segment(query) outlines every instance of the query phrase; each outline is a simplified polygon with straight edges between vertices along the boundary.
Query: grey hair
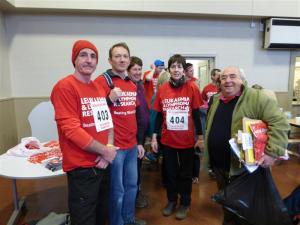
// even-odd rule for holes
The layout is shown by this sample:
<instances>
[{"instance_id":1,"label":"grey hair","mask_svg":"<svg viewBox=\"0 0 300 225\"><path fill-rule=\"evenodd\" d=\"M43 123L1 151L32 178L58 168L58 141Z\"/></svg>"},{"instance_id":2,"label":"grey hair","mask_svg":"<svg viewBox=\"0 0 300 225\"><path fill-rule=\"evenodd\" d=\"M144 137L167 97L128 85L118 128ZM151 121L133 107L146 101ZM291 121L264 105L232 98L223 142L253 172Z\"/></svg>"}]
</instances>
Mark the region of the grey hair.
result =
<instances>
[{"instance_id":1,"label":"grey hair","mask_svg":"<svg viewBox=\"0 0 300 225\"><path fill-rule=\"evenodd\" d=\"M246 81L246 76L244 70L244 69L237 67L239 70L241 79L244 81Z\"/></svg>"},{"instance_id":2,"label":"grey hair","mask_svg":"<svg viewBox=\"0 0 300 225\"><path fill-rule=\"evenodd\" d=\"M241 68L238 66L228 66L230 67L237 68L239 72L240 77L243 82L246 81L246 75L243 68Z\"/></svg>"}]
</instances>

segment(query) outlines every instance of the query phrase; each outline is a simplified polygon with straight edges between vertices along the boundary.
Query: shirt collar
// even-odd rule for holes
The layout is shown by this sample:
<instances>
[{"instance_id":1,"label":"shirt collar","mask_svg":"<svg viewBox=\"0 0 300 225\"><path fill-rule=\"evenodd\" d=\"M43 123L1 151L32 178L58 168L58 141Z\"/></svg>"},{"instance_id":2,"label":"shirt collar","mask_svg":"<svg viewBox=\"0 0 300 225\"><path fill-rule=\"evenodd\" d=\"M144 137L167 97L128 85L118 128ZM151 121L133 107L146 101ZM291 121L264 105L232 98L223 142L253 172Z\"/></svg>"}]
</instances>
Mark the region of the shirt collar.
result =
<instances>
[{"instance_id":1,"label":"shirt collar","mask_svg":"<svg viewBox=\"0 0 300 225\"><path fill-rule=\"evenodd\" d=\"M229 96L225 97L221 92L220 96L220 100L224 102L226 105L228 103L236 97L240 96L241 95L241 91L238 91L235 95L231 96Z\"/></svg>"},{"instance_id":2,"label":"shirt collar","mask_svg":"<svg viewBox=\"0 0 300 225\"><path fill-rule=\"evenodd\" d=\"M122 79L128 81L126 80L130 80L130 79L127 73L126 73L123 75L116 74L110 69L106 71L111 77L120 77Z\"/></svg>"}]
</instances>

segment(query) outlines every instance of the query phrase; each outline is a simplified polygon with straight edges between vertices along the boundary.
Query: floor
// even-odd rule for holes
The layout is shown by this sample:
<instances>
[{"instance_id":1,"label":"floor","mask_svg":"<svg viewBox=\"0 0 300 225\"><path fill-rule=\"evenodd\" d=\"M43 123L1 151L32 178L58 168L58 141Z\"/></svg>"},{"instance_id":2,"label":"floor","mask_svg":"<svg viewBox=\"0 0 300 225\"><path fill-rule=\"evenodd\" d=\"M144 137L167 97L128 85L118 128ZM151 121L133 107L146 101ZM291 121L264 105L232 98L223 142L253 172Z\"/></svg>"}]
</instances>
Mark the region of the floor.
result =
<instances>
[{"instance_id":1,"label":"floor","mask_svg":"<svg viewBox=\"0 0 300 225\"><path fill-rule=\"evenodd\" d=\"M165 191L161 185L160 174L160 170L158 166L145 166L143 170L143 192L148 195L150 204L148 208L137 210L137 216L146 220L148 225L185 225L189 224L198 225L221 225L222 210L216 203L212 202L210 198L216 191L216 184L205 172L201 172L200 177L200 183L193 185L192 203L188 218L181 221L177 221L174 216L164 217L161 212L166 202ZM18 188L18 192L20 196L26 196L26 209L20 219L18 224L22 224L26 222L46 216L49 212L54 211L60 213L67 211L66 196L67 196L66 187L66 176L40 180L21 180L17 182ZM272 168L274 179L280 192L283 197L287 196L300 182L300 164L296 158L290 160ZM13 208L12 201L11 185L11 180L4 178L0 178L0 225L6 225Z\"/></svg>"}]
</instances>

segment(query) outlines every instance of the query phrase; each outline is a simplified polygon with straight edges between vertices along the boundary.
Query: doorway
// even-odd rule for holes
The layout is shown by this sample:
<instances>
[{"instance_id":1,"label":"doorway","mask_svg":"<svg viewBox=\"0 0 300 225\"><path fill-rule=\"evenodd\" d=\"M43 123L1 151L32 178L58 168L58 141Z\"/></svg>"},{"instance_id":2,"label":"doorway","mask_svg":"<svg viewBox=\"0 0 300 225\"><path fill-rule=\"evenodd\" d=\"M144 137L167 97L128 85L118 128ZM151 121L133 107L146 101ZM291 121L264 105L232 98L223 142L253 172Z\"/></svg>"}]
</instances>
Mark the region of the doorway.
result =
<instances>
[{"instance_id":1,"label":"doorway","mask_svg":"<svg viewBox=\"0 0 300 225\"><path fill-rule=\"evenodd\" d=\"M294 77L293 81L294 79L293 86L293 96L292 100L295 101L299 102L300 100L300 56L296 56L295 58L294 73Z\"/></svg>"},{"instance_id":2,"label":"doorway","mask_svg":"<svg viewBox=\"0 0 300 225\"><path fill-rule=\"evenodd\" d=\"M286 106L282 106L292 112L294 116L299 116L300 108L300 51L295 50L291 51L289 78L288 98L288 101L286 102Z\"/></svg>"},{"instance_id":3,"label":"doorway","mask_svg":"<svg viewBox=\"0 0 300 225\"><path fill-rule=\"evenodd\" d=\"M194 56L184 55L185 59L186 57L186 62L189 63L193 64L194 70L194 77L196 77L200 82L200 88L202 91L204 87L211 82L210 75L211 70L214 68L215 68L215 56Z\"/></svg>"},{"instance_id":4,"label":"doorway","mask_svg":"<svg viewBox=\"0 0 300 225\"><path fill-rule=\"evenodd\" d=\"M292 104L297 104L297 106L300 102L300 51L291 51L290 73L289 84L289 99Z\"/></svg>"}]
</instances>

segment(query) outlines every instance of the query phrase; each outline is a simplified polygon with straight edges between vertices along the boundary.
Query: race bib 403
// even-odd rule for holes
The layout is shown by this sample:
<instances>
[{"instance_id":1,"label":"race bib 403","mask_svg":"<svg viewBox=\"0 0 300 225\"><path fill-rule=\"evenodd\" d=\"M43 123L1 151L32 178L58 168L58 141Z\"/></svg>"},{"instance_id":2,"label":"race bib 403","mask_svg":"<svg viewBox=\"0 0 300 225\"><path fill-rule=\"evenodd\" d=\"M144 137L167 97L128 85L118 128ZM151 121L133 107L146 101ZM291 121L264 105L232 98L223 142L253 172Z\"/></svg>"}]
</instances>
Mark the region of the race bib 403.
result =
<instances>
[{"instance_id":1,"label":"race bib 403","mask_svg":"<svg viewBox=\"0 0 300 225\"><path fill-rule=\"evenodd\" d=\"M113 124L111 115L110 111L108 107L105 99L102 100L90 103L91 108L93 113L94 122L95 122L96 131L99 132L104 130L109 129L113 127Z\"/></svg>"}]
</instances>

